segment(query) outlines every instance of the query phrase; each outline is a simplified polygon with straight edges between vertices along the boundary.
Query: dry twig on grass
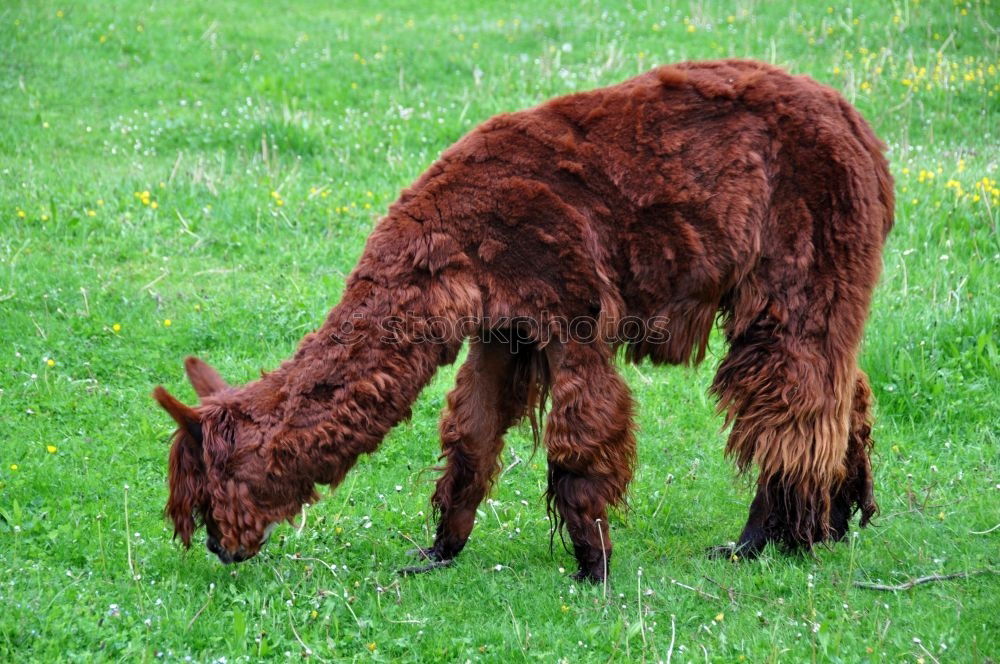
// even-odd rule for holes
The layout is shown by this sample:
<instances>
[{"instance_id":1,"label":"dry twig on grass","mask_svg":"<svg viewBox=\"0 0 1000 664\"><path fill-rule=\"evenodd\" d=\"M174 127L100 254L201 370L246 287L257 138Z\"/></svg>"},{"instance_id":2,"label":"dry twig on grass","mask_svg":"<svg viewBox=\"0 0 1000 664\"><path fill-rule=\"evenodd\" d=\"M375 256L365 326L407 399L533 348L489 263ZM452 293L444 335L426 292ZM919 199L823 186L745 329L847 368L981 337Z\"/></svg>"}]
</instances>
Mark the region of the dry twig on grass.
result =
<instances>
[{"instance_id":1,"label":"dry twig on grass","mask_svg":"<svg viewBox=\"0 0 1000 664\"><path fill-rule=\"evenodd\" d=\"M896 585L888 585L875 583L859 582L854 583L855 587L884 591L890 591L894 592L910 589L918 585L937 581L941 581L959 578L965 578L982 574L995 574L998 570L986 569L967 572L962 572L944 575L940 575L936 574L912 579L904 583Z\"/></svg>"}]
</instances>

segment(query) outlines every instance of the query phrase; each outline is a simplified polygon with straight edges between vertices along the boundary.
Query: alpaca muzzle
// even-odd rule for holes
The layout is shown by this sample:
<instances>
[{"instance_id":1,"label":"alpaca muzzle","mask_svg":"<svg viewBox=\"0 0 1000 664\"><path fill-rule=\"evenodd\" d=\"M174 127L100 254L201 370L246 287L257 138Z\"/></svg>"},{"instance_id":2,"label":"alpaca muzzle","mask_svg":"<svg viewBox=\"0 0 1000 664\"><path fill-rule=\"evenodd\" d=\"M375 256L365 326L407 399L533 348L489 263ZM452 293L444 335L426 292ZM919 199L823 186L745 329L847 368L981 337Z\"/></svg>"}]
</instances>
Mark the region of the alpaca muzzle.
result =
<instances>
[{"instance_id":1,"label":"alpaca muzzle","mask_svg":"<svg viewBox=\"0 0 1000 664\"><path fill-rule=\"evenodd\" d=\"M207 549L212 553L216 555L223 564L239 563L251 558L253 554L249 554L244 551L242 547L235 552L231 552L222 547L218 540L214 537L210 535L207 540Z\"/></svg>"}]
</instances>

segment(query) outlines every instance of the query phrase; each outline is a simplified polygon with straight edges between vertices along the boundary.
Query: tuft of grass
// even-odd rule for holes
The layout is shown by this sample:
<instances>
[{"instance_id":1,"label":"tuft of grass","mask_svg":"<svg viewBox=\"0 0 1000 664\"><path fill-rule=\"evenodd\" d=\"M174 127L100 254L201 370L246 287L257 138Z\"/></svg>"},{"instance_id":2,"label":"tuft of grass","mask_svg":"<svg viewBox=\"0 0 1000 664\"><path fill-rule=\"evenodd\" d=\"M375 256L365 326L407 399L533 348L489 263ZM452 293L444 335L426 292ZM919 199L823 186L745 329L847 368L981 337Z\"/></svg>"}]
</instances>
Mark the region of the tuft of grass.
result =
<instances>
[{"instance_id":1,"label":"tuft of grass","mask_svg":"<svg viewBox=\"0 0 1000 664\"><path fill-rule=\"evenodd\" d=\"M0 7L0 451L0 661L287 659L409 661L995 661L1000 653L999 576L989 574L883 593L854 586L859 580L898 583L917 576L999 568L1000 481L998 324L1000 59L996 0L821 3L486 2L281 3L221 1L205 4L39 0ZM629 512L612 520L616 549L613 580L606 590L569 581L570 555L550 551L543 504L544 461L522 429L509 436L507 460L520 457L482 508L471 543L452 569L413 578L396 577L406 549L433 537L428 503L437 451L436 420L455 369L444 368L376 456L365 459L336 492L303 514L303 528L279 528L264 554L239 567L222 567L201 548L182 553L161 517L169 421L147 395L159 381L193 402L180 370L184 354L202 354L236 382L284 359L333 304L378 215L450 142L495 113L534 105L550 96L617 82L660 63L734 56L767 59L841 89L888 142L899 202L861 359L878 399L876 485L882 511L874 526L807 557L769 551L756 563L736 565L706 559L703 550L737 535L750 495L722 457L724 437L705 392L723 345L698 369L622 367L639 403L640 461Z\"/></svg>"}]
</instances>

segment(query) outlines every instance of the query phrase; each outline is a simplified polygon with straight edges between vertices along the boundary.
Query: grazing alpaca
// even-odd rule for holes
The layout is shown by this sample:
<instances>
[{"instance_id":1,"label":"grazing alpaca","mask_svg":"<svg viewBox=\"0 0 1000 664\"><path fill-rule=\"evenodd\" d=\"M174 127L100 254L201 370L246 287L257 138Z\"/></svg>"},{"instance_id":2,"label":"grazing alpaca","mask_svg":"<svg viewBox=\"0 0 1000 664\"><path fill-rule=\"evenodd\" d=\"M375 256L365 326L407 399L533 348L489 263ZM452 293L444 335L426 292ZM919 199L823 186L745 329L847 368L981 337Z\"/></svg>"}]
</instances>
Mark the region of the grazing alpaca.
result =
<instances>
[{"instance_id":1,"label":"grazing alpaca","mask_svg":"<svg viewBox=\"0 0 1000 664\"><path fill-rule=\"evenodd\" d=\"M770 540L794 548L844 536L850 516L860 508L864 525L875 511L870 462L870 390L855 361L893 212L892 183L879 141L856 111L833 90L759 62L722 61L662 67L615 86L554 99L531 110L497 116L473 130L445 153L391 208L372 233L339 303L282 367L241 388L228 387L214 370L192 357L185 366L202 404L188 408L158 387L154 396L179 424L170 455L168 513L186 546L199 518L207 527L209 548L227 563L257 554L271 527L316 498L314 484L337 485L361 454L374 452L390 428L409 415L411 405L439 366L454 361L465 338L473 339L440 423L445 468L431 500L440 517L435 542L424 554L433 564L451 561L470 536L477 508L495 478L504 434L515 422L549 404L544 430L550 508L571 539L579 567L577 578L604 579L611 554L606 508L623 502L635 459L632 397L612 362L619 347L631 361L700 362L717 315L730 347L712 386L731 429L727 449L741 470L758 467L757 493L736 548L751 557Z\"/></svg>"}]
</instances>

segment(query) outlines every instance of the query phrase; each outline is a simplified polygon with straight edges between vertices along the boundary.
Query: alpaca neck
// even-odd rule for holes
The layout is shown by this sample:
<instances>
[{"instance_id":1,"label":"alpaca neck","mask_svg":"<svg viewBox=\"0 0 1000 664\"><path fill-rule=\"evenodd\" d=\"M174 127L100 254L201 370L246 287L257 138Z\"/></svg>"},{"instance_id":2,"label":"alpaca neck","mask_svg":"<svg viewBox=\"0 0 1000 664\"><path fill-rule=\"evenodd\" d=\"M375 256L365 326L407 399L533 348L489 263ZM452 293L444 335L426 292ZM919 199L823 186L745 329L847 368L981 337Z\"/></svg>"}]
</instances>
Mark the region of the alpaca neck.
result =
<instances>
[{"instance_id":1,"label":"alpaca neck","mask_svg":"<svg viewBox=\"0 0 1000 664\"><path fill-rule=\"evenodd\" d=\"M285 455L316 483L337 484L361 454L373 452L393 426L410 416L410 407L440 365L454 361L462 340L454 334L445 339L430 336L430 315L422 305L422 297L408 303L399 288L388 288L365 279L352 278L341 302L330 313L323 326L303 339L293 359L261 381L272 395L276 389L281 396L275 412L270 413L279 424L272 437L274 449ZM447 326L447 319L436 319ZM408 292L423 293L420 288Z\"/></svg>"}]
</instances>

